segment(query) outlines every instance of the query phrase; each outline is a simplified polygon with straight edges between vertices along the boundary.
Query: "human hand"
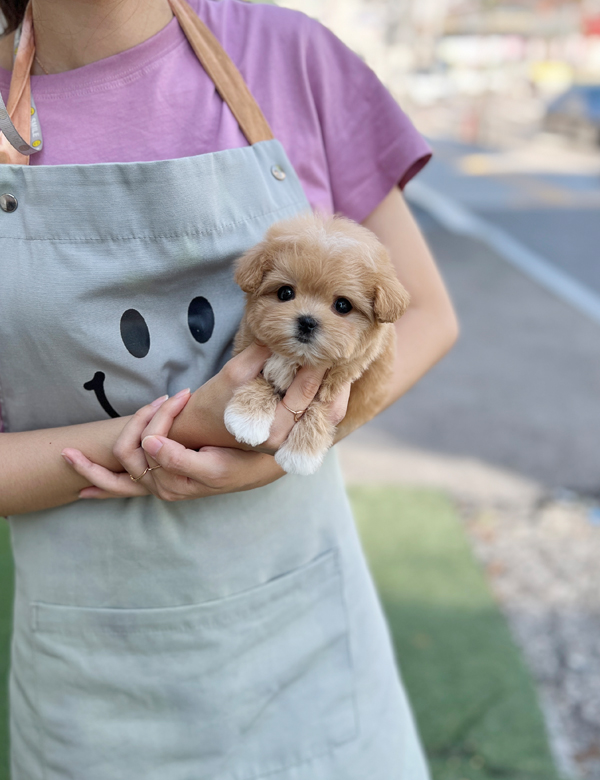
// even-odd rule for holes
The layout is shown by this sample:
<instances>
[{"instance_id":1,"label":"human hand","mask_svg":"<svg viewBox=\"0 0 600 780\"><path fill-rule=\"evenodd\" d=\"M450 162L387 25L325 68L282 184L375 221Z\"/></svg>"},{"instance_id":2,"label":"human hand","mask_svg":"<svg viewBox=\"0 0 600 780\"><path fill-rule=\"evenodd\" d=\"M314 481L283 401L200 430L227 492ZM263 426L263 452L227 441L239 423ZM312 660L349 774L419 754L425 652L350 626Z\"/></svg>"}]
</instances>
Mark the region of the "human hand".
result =
<instances>
[{"instance_id":1,"label":"human hand","mask_svg":"<svg viewBox=\"0 0 600 780\"><path fill-rule=\"evenodd\" d=\"M226 437L237 446L203 446L197 453L166 437L172 429L174 420L181 419L181 413L198 393L190 395L189 391L183 391L169 400L161 399L139 410L125 427L114 448L114 453L127 473L114 473L92 462L78 450L67 448L63 452L78 473L92 483L93 487L84 488L80 493L80 498L97 498L132 497L153 494L164 500L175 501L246 490L265 485L285 475L268 451L274 452L286 438L294 424L294 418L281 404L268 442L257 451L243 450L218 420L214 407L204 405L208 399L220 404L222 415L228 399L220 402L217 388L233 394L235 388L258 374L268 354L258 352L251 347L232 359L223 370L224 376L210 380L208 392L199 395L203 403L198 405L196 415L203 406L212 422L213 434ZM302 369L307 375L289 389L286 399L287 405L310 402L320 385L321 375L316 386L309 384L315 373ZM331 420L337 424L345 415L350 388L349 384L330 405ZM137 482L130 475L139 476L145 473ZM211 430L209 425L204 428L205 434Z\"/></svg>"},{"instance_id":2,"label":"human hand","mask_svg":"<svg viewBox=\"0 0 600 780\"><path fill-rule=\"evenodd\" d=\"M227 363L220 372L193 393L189 402L174 421L169 437L190 448L196 449L203 445L208 445L256 451L273 455L287 438L295 423L294 416L282 403L278 404L268 440L254 448L238 442L226 429L224 423L225 409L237 388L249 382L258 376L270 354L267 348L254 342ZM318 392L326 372L325 368L303 367L298 371L283 400L289 409L305 410ZM338 425L346 413L350 387L349 382L329 406L329 416L334 425Z\"/></svg>"},{"instance_id":3,"label":"human hand","mask_svg":"<svg viewBox=\"0 0 600 780\"><path fill-rule=\"evenodd\" d=\"M92 462L78 450L67 448L62 452L71 462L75 471L92 483L93 487L84 488L80 493L80 498L97 499L140 496L152 494L166 501L182 500L245 490L268 484L284 474L271 456L265 454L212 446L202 448L197 453L166 437L174 419L190 399L190 391L185 389L169 400L164 399L160 407L149 405L139 410L126 425L114 448L115 455L126 471L115 473Z\"/></svg>"}]
</instances>

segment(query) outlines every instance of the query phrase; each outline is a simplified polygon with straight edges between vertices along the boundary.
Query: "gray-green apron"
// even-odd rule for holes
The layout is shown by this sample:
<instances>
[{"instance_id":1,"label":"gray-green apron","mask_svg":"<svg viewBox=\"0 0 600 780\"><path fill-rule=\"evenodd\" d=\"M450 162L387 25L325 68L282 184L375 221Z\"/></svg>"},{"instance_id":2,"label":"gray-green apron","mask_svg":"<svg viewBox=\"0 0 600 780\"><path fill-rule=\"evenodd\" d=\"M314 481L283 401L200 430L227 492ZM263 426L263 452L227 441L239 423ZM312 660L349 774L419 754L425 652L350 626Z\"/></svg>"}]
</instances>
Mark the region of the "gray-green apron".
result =
<instances>
[{"instance_id":1,"label":"gray-green apron","mask_svg":"<svg viewBox=\"0 0 600 780\"><path fill-rule=\"evenodd\" d=\"M329 455L320 471L312 477L289 476L255 491L169 504L153 497L89 501L10 518L17 576L10 687L12 780L404 780L426 780L427 772L409 708L397 673L387 628L363 557L334 453ZM19 200L16 212L0 211L0 400L7 430L18 431L70 425L130 413L161 394L201 385L225 363L242 313L244 298L232 279L232 261L261 238L270 223L309 207L302 188L279 141L266 140L241 148L188 158L142 163L44 166L0 166L0 194L11 193Z\"/></svg>"}]
</instances>

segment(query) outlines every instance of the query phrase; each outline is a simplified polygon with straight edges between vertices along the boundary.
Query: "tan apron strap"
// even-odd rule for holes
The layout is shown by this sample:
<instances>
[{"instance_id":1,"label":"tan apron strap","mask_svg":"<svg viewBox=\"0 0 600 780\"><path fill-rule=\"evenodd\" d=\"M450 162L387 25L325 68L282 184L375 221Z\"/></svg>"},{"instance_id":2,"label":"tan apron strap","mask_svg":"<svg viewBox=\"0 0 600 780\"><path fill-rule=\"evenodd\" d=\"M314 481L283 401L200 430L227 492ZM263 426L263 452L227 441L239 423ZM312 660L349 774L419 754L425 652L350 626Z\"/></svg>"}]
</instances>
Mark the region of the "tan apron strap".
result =
<instances>
[{"instance_id":1,"label":"tan apron strap","mask_svg":"<svg viewBox=\"0 0 600 780\"><path fill-rule=\"evenodd\" d=\"M227 104L239 124L240 128L250 144L273 139L273 134L267 121L240 73L215 36L193 10L185 0L169 0L170 6L195 53L222 98Z\"/></svg>"}]
</instances>

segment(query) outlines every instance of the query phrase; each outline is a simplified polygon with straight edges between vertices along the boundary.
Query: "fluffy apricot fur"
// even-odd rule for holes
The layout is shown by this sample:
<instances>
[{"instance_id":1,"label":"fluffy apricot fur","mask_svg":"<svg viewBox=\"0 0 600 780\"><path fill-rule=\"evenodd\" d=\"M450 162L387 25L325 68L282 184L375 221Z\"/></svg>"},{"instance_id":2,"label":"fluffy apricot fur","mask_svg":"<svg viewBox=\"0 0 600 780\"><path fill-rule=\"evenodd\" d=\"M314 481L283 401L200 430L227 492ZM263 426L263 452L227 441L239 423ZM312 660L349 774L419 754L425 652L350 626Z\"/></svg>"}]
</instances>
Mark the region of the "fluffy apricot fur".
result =
<instances>
[{"instance_id":1,"label":"fluffy apricot fur","mask_svg":"<svg viewBox=\"0 0 600 780\"><path fill-rule=\"evenodd\" d=\"M265 365L262 376L238 389L226 411L225 424L238 440L255 446L267 440L278 400L283 396L301 366L327 367L328 371L317 395L275 456L287 472L306 474L316 471L336 432L327 417L325 405L336 396L345 382L353 382L346 417L338 427L346 433L372 417L383 403L392 369L395 349L394 323L408 308L409 295L398 280L386 249L371 231L343 217L329 218L308 214L279 222L270 227L263 240L243 255L237 263L235 279L246 294L245 314L236 337L234 349L237 354L255 340L265 343L273 353Z\"/></svg>"}]
</instances>

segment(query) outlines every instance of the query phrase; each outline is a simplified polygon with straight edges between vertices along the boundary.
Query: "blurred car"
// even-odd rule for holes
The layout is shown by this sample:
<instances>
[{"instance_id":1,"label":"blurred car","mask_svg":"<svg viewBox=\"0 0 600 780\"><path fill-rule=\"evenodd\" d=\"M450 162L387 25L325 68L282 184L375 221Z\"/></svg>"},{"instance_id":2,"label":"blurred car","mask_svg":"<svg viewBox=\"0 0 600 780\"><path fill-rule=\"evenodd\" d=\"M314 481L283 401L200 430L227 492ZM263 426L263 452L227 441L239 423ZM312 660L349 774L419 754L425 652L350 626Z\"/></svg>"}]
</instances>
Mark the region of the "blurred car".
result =
<instances>
[{"instance_id":1,"label":"blurred car","mask_svg":"<svg viewBox=\"0 0 600 780\"><path fill-rule=\"evenodd\" d=\"M545 131L559 134L579 143L595 145L600 145L600 85L578 85L572 87L549 104L544 119L543 125Z\"/></svg>"}]
</instances>

